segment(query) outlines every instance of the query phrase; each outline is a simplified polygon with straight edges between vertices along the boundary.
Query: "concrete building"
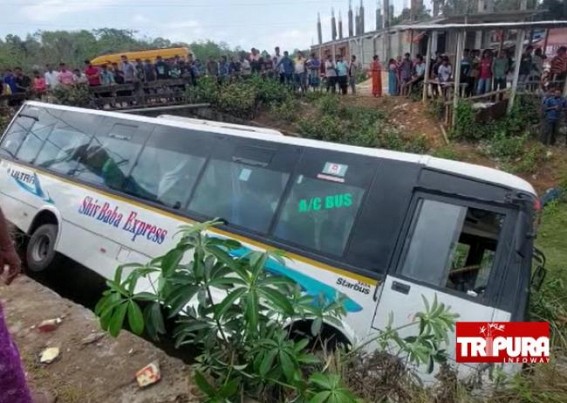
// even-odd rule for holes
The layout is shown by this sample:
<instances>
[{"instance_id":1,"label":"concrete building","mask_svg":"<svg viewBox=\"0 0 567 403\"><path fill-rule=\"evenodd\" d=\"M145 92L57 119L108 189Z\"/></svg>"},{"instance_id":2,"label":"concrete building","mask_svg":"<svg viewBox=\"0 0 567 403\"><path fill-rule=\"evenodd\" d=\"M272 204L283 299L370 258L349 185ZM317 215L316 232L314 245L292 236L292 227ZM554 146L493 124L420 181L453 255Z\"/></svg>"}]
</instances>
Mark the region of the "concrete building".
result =
<instances>
[{"instance_id":1,"label":"concrete building","mask_svg":"<svg viewBox=\"0 0 567 403\"><path fill-rule=\"evenodd\" d=\"M333 56L340 55L348 57L354 54L363 65L369 64L376 53L383 62L409 52L414 58L417 54L426 55L426 43L425 32L401 30L391 23L395 21L401 25L440 24L438 25L467 23L472 24L502 22L516 22L529 20L537 12L533 10L521 10L506 12L493 12L493 0L470 0L478 3L478 13L466 15L442 16L442 0L433 0L433 13L438 16L419 20L419 12L423 7L423 0L411 0L411 9L403 10L398 16L394 15L393 6L389 0L383 0L382 7L377 6L376 13L376 23L380 22L381 28L368 32L364 31L363 1L355 10L355 27L352 20L353 10L349 1L348 37L318 43L312 46L312 51L323 58L329 54ZM451 56L456 52L457 36L453 31L445 32L441 31L433 33L432 52L440 52ZM482 49L498 47L499 43L494 38L499 36L484 32L469 32L466 37L465 48L474 49Z\"/></svg>"}]
</instances>

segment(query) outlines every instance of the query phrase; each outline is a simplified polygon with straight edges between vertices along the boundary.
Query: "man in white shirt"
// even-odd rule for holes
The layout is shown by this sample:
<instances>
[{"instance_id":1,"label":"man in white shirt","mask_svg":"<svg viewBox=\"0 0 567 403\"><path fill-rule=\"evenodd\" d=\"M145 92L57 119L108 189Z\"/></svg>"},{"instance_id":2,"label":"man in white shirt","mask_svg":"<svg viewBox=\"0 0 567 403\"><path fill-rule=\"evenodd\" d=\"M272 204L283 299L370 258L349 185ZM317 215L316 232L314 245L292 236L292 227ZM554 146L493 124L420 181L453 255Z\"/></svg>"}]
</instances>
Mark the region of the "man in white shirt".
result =
<instances>
[{"instance_id":1,"label":"man in white shirt","mask_svg":"<svg viewBox=\"0 0 567 403\"><path fill-rule=\"evenodd\" d=\"M325 75L327 82L327 93L331 89L332 94L336 92L337 77L337 73L335 64L331 55L329 54L325 63Z\"/></svg>"},{"instance_id":2,"label":"man in white shirt","mask_svg":"<svg viewBox=\"0 0 567 403\"><path fill-rule=\"evenodd\" d=\"M48 90L52 90L57 87L60 83L59 82L59 74L58 72L53 70L53 69L50 65L46 65L46 71L44 75L44 76Z\"/></svg>"},{"instance_id":3,"label":"man in white shirt","mask_svg":"<svg viewBox=\"0 0 567 403\"><path fill-rule=\"evenodd\" d=\"M284 66L280 62L283 58L283 57L280 53L280 49L279 47L275 47L274 65L275 71L280 78L280 82L284 82L285 81Z\"/></svg>"},{"instance_id":4,"label":"man in white shirt","mask_svg":"<svg viewBox=\"0 0 567 403\"><path fill-rule=\"evenodd\" d=\"M306 92L307 88L306 72L305 63L306 61L302 52L298 52L297 58L294 63L294 80L296 88L300 89L302 92Z\"/></svg>"}]
</instances>

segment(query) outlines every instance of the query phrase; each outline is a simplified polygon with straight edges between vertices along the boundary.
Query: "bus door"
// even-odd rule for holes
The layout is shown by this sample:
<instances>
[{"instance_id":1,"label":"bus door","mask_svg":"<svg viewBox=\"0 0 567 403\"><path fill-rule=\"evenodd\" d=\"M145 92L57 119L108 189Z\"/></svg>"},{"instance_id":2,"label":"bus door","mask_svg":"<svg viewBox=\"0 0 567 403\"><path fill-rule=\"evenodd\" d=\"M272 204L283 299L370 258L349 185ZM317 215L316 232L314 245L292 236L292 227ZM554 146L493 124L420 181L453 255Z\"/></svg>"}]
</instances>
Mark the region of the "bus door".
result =
<instances>
[{"instance_id":1,"label":"bus door","mask_svg":"<svg viewBox=\"0 0 567 403\"><path fill-rule=\"evenodd\" d=\"M458 321L491 321L495 318L505 320L495 307L501 287L502 279L511 251L509 235L513 232L513 221L506 209L495 205L424 192L415 194L399 242L395 256L380 293L372 328L384 330L389 322L389 316L393 315L392 327L396 328L414 321L416 313L425 311L424 298L431 305L435 299L459 315ZM416 335L419 331L417 321L415 326L405 327L400 336ZM450 338L451 342L447 352L454 355L454 338Z\"/></svg>"}]
</instances>

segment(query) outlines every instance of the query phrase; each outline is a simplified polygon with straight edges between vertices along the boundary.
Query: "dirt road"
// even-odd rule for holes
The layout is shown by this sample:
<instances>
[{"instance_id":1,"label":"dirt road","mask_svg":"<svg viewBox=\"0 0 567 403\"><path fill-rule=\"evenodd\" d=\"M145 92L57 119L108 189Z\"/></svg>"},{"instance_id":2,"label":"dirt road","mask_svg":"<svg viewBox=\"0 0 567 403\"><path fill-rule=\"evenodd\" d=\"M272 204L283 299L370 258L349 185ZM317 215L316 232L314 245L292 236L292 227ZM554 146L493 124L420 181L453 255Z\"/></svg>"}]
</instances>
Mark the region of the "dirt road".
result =
<instances>
[{"instance_id":1,"label":"dirt road","mask_svg":"<svg viewBox=\"0 0 567 403\"><path fill-rule=\"evenodd\" d=\"M152 344L127 332L114 339L107 335L89 344L85 344L85 337L100 331L97 319L91 311L62 297L27 277L20 277L10 287L0 286L0 300L5 310L9 328L19 348L30 383L33 387L53 391L58 397L57 402L68 403L103 403L154 403L197 402L192 396L189 381L190 367L179 360L168 356ZM143 390L139 388L134 378L135 372L153 361L158 361L161 369L162 381ZM41 364L38 357L45 347L60 347L60 357L50 364ZM39 331L37 325L44 320L63 317L62 323L54 332L44 333Z\"/></svg>"}]
</instances>

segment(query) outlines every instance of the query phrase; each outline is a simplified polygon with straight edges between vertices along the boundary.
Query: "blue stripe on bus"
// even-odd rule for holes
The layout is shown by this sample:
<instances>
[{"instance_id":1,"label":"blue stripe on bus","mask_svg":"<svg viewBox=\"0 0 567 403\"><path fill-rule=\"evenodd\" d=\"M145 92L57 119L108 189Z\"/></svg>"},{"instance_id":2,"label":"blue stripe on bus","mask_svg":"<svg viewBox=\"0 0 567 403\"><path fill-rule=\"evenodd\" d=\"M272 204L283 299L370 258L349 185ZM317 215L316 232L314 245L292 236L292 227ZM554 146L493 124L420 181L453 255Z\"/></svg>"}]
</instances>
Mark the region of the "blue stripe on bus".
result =
<instances>
[{"instance_id":1,"label":"blue stripe on bus","mask_svg":"<svg viewBox=\"0 0 567 403\"><path fill-rule=\"evenodd\" d=\"M284 265L271 257L267 262L265 268L270 273L282 276L287 277L297 283L305 293L317 299L321 294L325 297L327 301L332 302L338 299L339 291L332 287L320 281L316 280L311 277L290 268ZM362 306L357 303L350 298L345 296L344 303L344 307L347 312L358 312L362 311ZM229 253L234 257L241 257L249 253L250 249L244 247L239 248L241 249L233 250Z\"/></svg>"},{"instance_id":2,"label":"blue stripe on bus","mask_svg":"<svg viewBox=\"0 0 567 403\"><path fill-rule=\"evenodd\" d=\"M44 201L53 205L53 201L49 195L45 193L41 186L40 181L36 173L34 173L34 184L33 186L13 176L12 177L17 184L24 190L40 198Z\"/></svg>"}]
</instances>

